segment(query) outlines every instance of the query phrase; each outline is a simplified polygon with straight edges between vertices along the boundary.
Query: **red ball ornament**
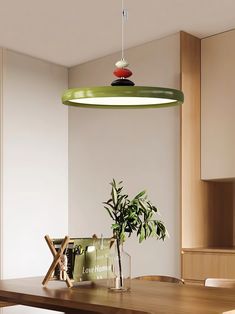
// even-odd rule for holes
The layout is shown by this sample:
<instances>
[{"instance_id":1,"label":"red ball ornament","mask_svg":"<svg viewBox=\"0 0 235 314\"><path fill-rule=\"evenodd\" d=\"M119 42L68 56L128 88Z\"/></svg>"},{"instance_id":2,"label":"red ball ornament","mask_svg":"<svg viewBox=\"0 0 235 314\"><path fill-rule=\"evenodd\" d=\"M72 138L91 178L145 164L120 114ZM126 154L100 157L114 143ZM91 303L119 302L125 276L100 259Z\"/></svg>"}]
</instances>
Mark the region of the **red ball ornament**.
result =
<instances>
[{"instance_id":1,"label":"red ball ornament","mask_svg":"<svg viewBox=\"0 0 235 314\"><path fill-rule=\"evenodd\" d=\"M132 74L132 73L129 69L125 68L116 68L113 73L116 77L123 78L127 78L131 76Z\"/></svg>"}]
</instances>

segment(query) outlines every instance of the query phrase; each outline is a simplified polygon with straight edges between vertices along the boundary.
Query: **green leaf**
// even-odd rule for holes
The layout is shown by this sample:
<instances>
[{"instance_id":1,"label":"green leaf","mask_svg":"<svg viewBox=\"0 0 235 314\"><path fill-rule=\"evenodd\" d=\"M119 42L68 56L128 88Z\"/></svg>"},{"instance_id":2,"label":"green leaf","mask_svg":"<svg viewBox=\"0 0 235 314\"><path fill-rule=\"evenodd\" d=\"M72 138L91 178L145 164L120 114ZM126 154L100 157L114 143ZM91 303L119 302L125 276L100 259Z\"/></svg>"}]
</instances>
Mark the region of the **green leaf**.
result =
<instances>
[{"instance_id":1,"label":"green leaf","mask_svg":"<svg viewBox=\"0 0 235 314\"><path fill-rule=\"evenodd\" d=\"M114 207L111 203L107 202L104 202L102 203L112 208L113 210L114 208ZM104 207L105 207L105 206L104 205Z\"/></svg>"},{"instance_id":2,"label":"green leaf","mask_svg":"<svg viewBox=\"0 0 235 314\"><path fill-rule=\"evenodd\" d=\"M117 189L117 192L120 193L122 191L123 187L121 187Z\"/></svg>"},{"instance_id":3,"label":"green leaf","mask_svg":"<svg viewBox=\"0 0 235 314\"><path fill-rule=\"evenodd\" d=\"M122 243L125 242L125 237L126 239L125 234L124 232L121 232L120 237L120 239Z\"/></svg>"},{"instance_id":4,"label":"green leaf","mask_svg":"<svg viewBox=\"0 0 235 314\"><path fill-rule=\"evenodd\" d=\"M112 229L119 229L120 225L119 227L119 224L115 223L113 224L112 225Z\"/></svg>"},{"instance_id":5,"label":"green leaf","mask_svg":"<svg viewBox=\"0 0 235 314\"><path fill-rule=\"evenodd\" d=\"M144 191L146 190L142 191L135 196L134 199L138 199L145 195L146 191Z\"/></svg>"},{"instance_id":6,"label":"green leaf","mask_svg":"<svg viewBox=\"0 0 235 314\"><path fill-rule=\"evenodd\" d=\"M140 243L144 240L145 236L145 230L142 224L140 231L139 240Z\"/></svg>"},{"instance_id":7,"label":"green leaf","mask_svg":"<svg viewBox=\"0 0 235 314\"><path fill-rule=\"evenodd\" d=\"M136 233L140 243L145 239L151 236L152 237L163 240L169 235L164 224L162 221L154 219L158 213L158 209L147 199L147 195L146 191L142 191L136 195L134 199L130 200L127 194L125 194L121 191L123 190L122 182L116 183L117 182L113 179L111 183L110 183L112 187L111 192L111 198L106 202L104 202L104 207L114 222L112 225L113 232L116 237L121 241L125 241L126 235L131 236L132 233Z\"/></svg>"},{"instance_id":8,"label":"green leaf","mask_svg":"<svg viewBox=\"0 0 235 314\"><path fill-rule=\"evenodd\" d=\"M106 202L106 204L110 204L114 201L111 199L110 199Z\"/></svg>"},{"instance_id":9,"label":"green leaf","mask_svg":"<svg viewBox=\"0 0 235 314\"><path fill-rule=\"evenodd\" d=\"M139 199L139 203L142 209L145 211L147 210L147 208L145 204L145 203L140 200Z\"/></svg>"},{"instance_id":10,"label":"green leaf","mask_svg":"<svg viewBox=\"0 0 235 314\"><path fill-rule=\"evenodd\" d=\"M116 187L112 187L111 195L112 195L113 204L116 205L117 203L117 192L115 188Z\"/></svg>"},{"instance_id":11,"label":"green leaf","mask_svg":"<svg viewBox=\"0 0 235 314\"><path fill-rule=\"evenodd\" d=\"M118 203L120 204L124 201L122 200L126 200L128 196L126 195L119 195L117 196L118 198Z\"/></svg>"},{"instance_id":12,"label":"green leaf","mask_svg":"<svg viewBox=\"0 0 235 314\"><path fill-rule=\"evenodd\" d=\"M113 215L108 207L104 206L104 207L108 212L111 218L114 220L114 216Z\"/></svg>"},{"instance_id":13,"label":"green leaf","mask_svg":"<svg viewBox=\"0 0 235 314\"><path fill-rule=\"evenodd\" d=\"M154 235L153 230L150 224L148 225L149 231L149 236L153 236Z\"/></svg>"}]
</instances>

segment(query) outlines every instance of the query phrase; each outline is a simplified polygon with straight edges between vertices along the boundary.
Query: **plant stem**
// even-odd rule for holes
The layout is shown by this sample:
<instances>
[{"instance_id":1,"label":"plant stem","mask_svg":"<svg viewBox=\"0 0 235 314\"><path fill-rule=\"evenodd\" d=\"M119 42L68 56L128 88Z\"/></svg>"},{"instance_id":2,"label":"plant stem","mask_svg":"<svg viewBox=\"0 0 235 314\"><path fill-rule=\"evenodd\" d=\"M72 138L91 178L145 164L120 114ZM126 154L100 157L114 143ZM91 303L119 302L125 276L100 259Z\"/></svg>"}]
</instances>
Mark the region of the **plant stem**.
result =
<instances>
[{"instance_id":1,"label":"plant stem","mask_svg":"<svg viewBox=\"0 0 235 314\"><path fill-rule=\"evenodd\" d=\"M120 241L118 237L117 239L117 247L118 257L119 271L120 279L119 277L120 281L120 287L123 287L122 271L121 255L120 250Z\"/></svg>"}]
</instances>

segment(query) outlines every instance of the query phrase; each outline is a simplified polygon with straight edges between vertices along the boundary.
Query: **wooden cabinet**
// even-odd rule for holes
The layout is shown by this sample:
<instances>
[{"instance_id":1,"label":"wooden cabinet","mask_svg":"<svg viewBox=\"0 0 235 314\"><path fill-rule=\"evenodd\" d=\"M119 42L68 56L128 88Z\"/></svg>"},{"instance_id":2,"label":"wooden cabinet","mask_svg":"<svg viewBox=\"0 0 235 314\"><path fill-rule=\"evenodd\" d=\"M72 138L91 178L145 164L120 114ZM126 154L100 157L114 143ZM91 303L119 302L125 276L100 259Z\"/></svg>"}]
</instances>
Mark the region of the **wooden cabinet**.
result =
<instances>
[{"instance_id":1,"label":"wooden cabinet","mask_svg":"<svg viewBox=\"0 0 235 314\"><path fill-rule=\"evenodd\" d=\"M233 180L206 181L201 179L201 156L208 155L213 160L207 159L207 165L203 159L204 167L210 169L215 168L216 174L204 177L205 179L227 178L231 179L233 175L232 168L235 163L235 156L232 156L235 148L235 121L231 124L231 120L235 120L235 111L231 110L216 117L205 116L204 106L201 113L201 89L201 40L185 33L181 33L181 87L185 96L185 101L181 108L181 226L182 258L182 277L187 281L203 284L205 278L212 277L218 277L235 278L235 252L233 248L235 244L235 184ZM210 145L205 142L212 139L207 135L206 124L214 133L213 142L217 141L230 148L230 154L220 147L218 152L210 155ZM218 128L223 126L228 128L222 137ZM230 89L235 91L234 78L229 77L234 86L229 82ZM213 84L213 74L209 79L204 78L204 83L210 80L207 85ZM213 87L213 94L220 93L220 88ZM201 135L201 118L203 122L203 135ZM201 147L201 137L204 137L204 143ZM220 105L226 107L226 100ZM214 59L213 52L208 58ZM226 80L222 80L222 85L226 85ZM225 174L225 167L230 168ZM235 60L232 64L235 71ZM217 160L221 160L219 164L215 164ZM235 37L233 45L235 50ZM212 37L205 40L213 40ZM206 249L196 249L202 247ZM227 122L223 121L226 117Z\"/></svg>"},{"instance_id":2,"label":"wooden cabinet","mask_svg":"<svg viewBox=\"0 0 235 314\"><path fill-rule=\"evenodd\" d=\"M228 278L235 279L235 249L219 249L213 248L211 249L207 248L203 249L199 248L197 249L183 249L182 254L182 275L186 282L197 282L203 284L205 279L210 277L213 278Z\"/></svg>"},{"instance_id":3,"label":"wooden cabinet","mask_svg":"<svg viewBox=\"0 0 235 314\"><path fill-rule=\"evenodd\" d=\"M215 179L235 179L235 93L234 95L235 87L235 30L223 33L202 40L201 45L202 49L201 52L201 178L206 180Z\"/></svg>"}]
</instances>

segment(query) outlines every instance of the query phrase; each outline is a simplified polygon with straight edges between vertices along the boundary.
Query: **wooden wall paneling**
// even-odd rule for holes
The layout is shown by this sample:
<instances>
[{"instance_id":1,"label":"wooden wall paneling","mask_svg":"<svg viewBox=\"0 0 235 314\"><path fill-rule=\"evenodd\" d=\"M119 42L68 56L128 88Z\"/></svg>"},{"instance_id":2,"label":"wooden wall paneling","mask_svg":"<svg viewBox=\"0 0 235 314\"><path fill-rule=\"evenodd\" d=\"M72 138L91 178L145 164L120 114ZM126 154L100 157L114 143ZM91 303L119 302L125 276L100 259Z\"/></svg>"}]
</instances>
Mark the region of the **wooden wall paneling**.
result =
<instances>
[{"instance_id":1,"label":"wooden wall paneling","mask_svg":"<svg viewBox=\"0 0 235 314\"><path fill-rule=\"evenodd\" d=\"M232 182L201 181L201 103L200 99L201 89L201 40L182 31L180 35L181 59L181 88L184 92L185 100L181 108L181 192L182 248L221 246L233 246L233 241L234 200L234 186Z\"/></svg>"},{"instance_id":2,"label":"wooden wall paneling","mask_svg":"<svg viewBox=\"0 0 235 314\"><path fill-rule=\"evenodd\" d=\"M182 247L206 246L208 237L205 230L208 223L208 218L206 214L206 209L208 201L207 196L207 183L201 181L200 168L200 117L201 113L200 108L201 80L201 40L184 32L180 32L181 82L181 88L184 93L185 99L184 103L181 108L181 199L182 221Z\"/></svg>"},{"instance_id":3,"label":"wooden wall paneling","mask_svg":"<svg viewBox=\"0 0 235 314\"><path fill-rule=\"evenodd\" d=\"M208 227L207 225L208 233L208 247L233 247L233 217L234 213L233 206L233 182L207 182L208 188L208 206L207 210L208 220Z\"/></svg>"},{"instance_id":4,"label":"wooden wall paneling","mask_svg":"<svg viewBox=\"0 0 235 314\"><path fill-rule=\"evenodd\" d=\"M183 257L183 278L190 280L198 280L203 281L207 278L226 278L231 279L235 278L235 270L234 266L235 262L235 251L231 252L232 253L226 252L204 252L206 251L200 252L195 252L184 252Z\"/></svg>"},{"instance_id":5,"label":"wooden wall paneling","mask_svg":"<svg viewBox=\"0 0 235 314\"><path fill-rule=\"evenodd\" d=\"M235 226L234 228L235 224L235 183L233 183L233 190L232 195L233 193L233 201L232 199L233 206L232 204L233 208L233 246L235 246Z\"/></svg>"},{"instance_id":6,"label":"wooden wall paneling","mask_svg":"<svg viewBox=\"0 0 235 314\"><path fill-rule=\"evenodd\" d=\"M198 248L198 252L187 252L187 250L183 249L182 260L182 277L186 280L193 282L199 282L207 277L224 277L231 278L235 277L234 267L235 259L235 252L230 253L235 241L235 182L229 182L201 181L201 102L200 98L201 92L201 40L182 31L180 35L181 79L181 88L184 93L185 99L184 103L181 108L181 236L182 248ZM224 251L216 252L216 248L221 247ZM204 248L212 248L211 252L206 252Z\"/></svg>"}]
</instances>

